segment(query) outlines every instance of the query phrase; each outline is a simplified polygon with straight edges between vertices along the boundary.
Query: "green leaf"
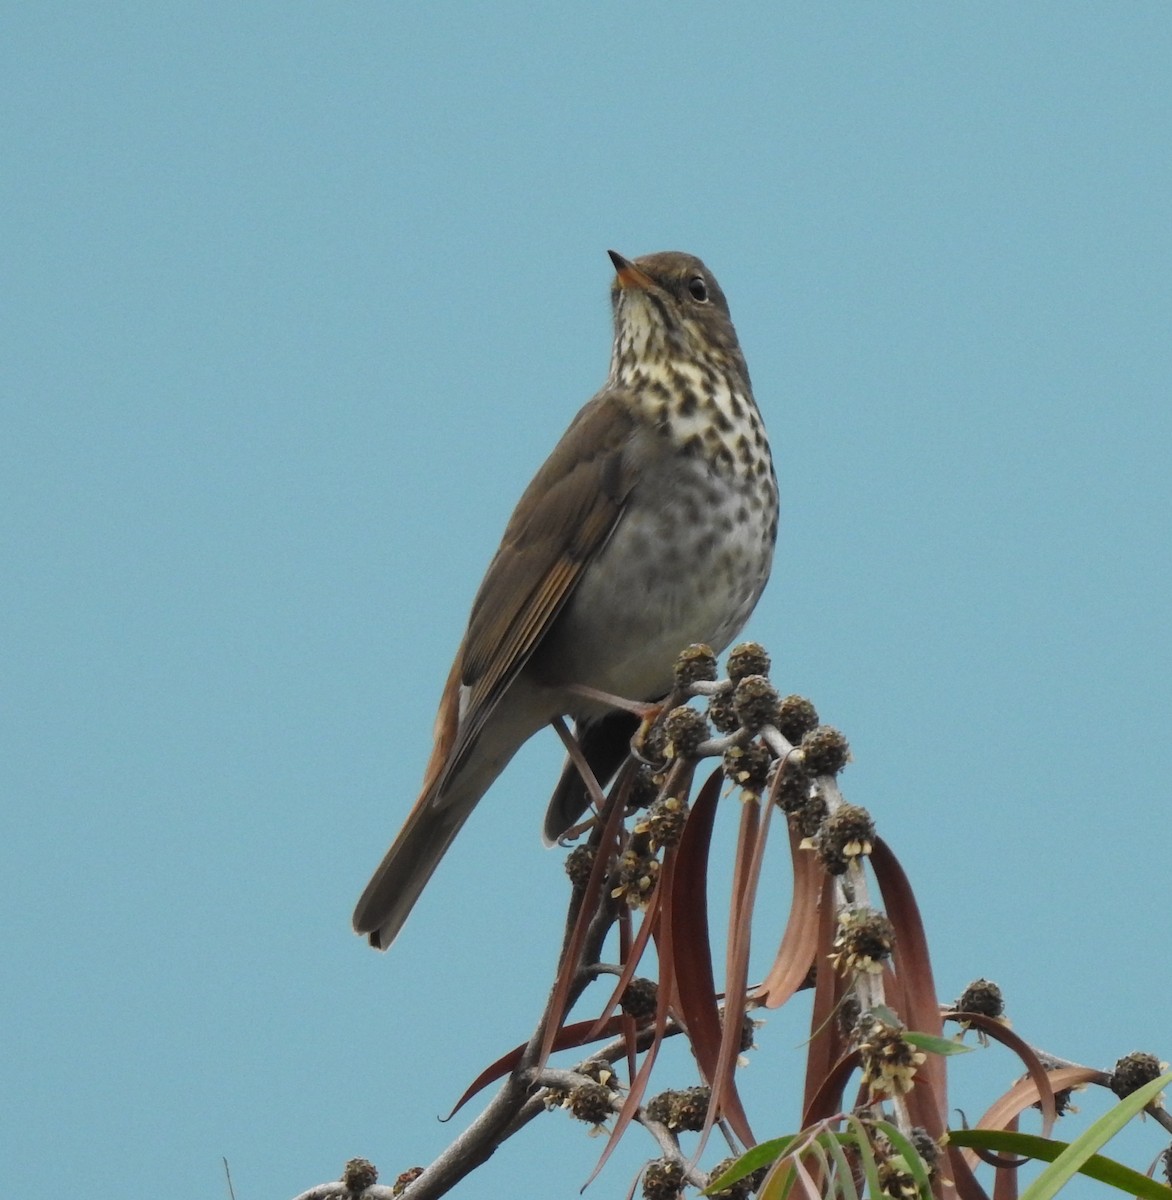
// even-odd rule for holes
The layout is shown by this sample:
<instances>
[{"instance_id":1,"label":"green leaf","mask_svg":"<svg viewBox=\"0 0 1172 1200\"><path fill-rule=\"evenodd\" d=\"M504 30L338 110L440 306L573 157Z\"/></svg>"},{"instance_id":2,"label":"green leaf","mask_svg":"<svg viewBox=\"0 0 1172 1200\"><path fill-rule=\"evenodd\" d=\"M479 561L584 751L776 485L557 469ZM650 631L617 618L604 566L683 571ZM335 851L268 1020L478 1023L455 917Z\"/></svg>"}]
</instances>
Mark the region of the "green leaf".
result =
<instances>
[{"instance_id":1,"label":"green leaf","mask_svg":"<svg viewBox=\"0 0 1172 1200\"><path fill-rule=\"evenodd\" d=\"M893 1123L883 1120L875 1121L875 1127L886 1136L894 1149L901 1157L908 1171L913 1177L924 1200L931 1200L932 1192L928 1171L923 1159L910 1140Z\"/></svg>"},{"instance_id":2,"label":"green leaf","mask_svg":"<svg viewBox=\"0 0 1172 1200\"><path fill-rule=\"evenodd\" d=\"M869 1132L860 1120L852 1114L847 1117L846 1124L851 1132L841 1134L842 1142L847 1143L852 1136L860 1153L862 1170L867 1184L867 1194L876 1198L883 1194L877 1166L870 1142Z\"/></svg>"},{"instance_id":3,"label":"green leaf","mask_svg":"<svg viewBox=\"0 0 1172 1200\"><path fill-rule=\"evenodd\" d=\"M826 1137L826 1145L830 1155L834 1161L836 1169L836 1189L844 1200L859 1200L858 1192L853 1179L853 1173L842 1147L842 1139L830 1132Z\"/></svg>"},{"instance_id":4,"label":"green leaf","mask_svg":"<svg viewBox=\"0 0 1172 1200\"><path fill-rule=\"evenodd\" d=\"M1019 1154L1039 1161L1052 1162L1069 1147L1069 1143L1033 1135L1001 1130L972 1129L948 1132L949 1143L961 1147L974 1147L998 1152ZM1129 1194L1149 1200L1171 1200L1172 1189L1114 1160L1098 1155L1091 1155L1080 1168L1080 1173Z\"/></svg>"},{"instance_id":5,"label":"green leaf","mask_svg":"<svg viewBox=\"0 0 1172 1200\"><path fill-rule=\"evenodd\" d=\"M1021 1195L1020 1200L1049 1200L1080 1170L1099 1148L1113 1137L1172 1081L1172 1071L1145 1085L1118 1103L1065 1149L1058 1156ZM1164 1197L1170 1190L1164 1189Z\"/></svg>"},{"instance_id":6,"label":"green leaf","mask_svg":"<svg viewBox=\"0 0 1172 1200\"><path fill-rule=\"evenodd\" d=\"M795 1144L801 1135L790 1135L763 1142L745 1152L734 1165L710 1182L708 1186L701 1194L706 1195L721 1191L747 1176L761 1167L769 1165L782 1156Z\"/></svg>"},{"instance_id":7,"label":"green leaf","mask_svg":"<svg viewBox=\"0 0 1172 1200\"><path fill-rule=\"evenodd\" d=\"M1172 1080L1172 1072L1140 1089L1115 1106L1071 1144L1034 1135L1000 1130L973 1129L948 1131L950 1144L1018 1154L1050 1164L1022 1195L1020 1200L1049 1200L1077 1173L1107 1184L1124 1193L1150 1200L1172 1200L1172 1189L1120 1163L1095 1153L1096 1149L1108 1141Z\"/></svg>"},{"instance_id":8,"label":"green leaf","mask_svg":"<svg viewBox=\"0 0 1172 1200\"><path fill-rule=\"evenodd\" d=\"M902 1034L905 1041L920 1050L945 1056L968 1053L975 1048L946 1038L919 1032L909 1031Z\"/></svg>"}]
</instances>

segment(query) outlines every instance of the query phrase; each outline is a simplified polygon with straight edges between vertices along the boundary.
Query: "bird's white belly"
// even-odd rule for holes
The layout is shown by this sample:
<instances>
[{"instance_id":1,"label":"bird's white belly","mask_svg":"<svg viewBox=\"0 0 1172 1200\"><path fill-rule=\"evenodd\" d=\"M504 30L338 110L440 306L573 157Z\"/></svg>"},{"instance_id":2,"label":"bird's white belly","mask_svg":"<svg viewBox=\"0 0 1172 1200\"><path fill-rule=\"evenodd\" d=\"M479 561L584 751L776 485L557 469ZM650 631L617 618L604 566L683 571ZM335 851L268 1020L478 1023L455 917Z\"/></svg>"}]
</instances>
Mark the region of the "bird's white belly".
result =
<instances>
[{"instance_id":1,"label":"bird's white belly","mask_svg":"<svg viewBox=\"0 0 1172 1200\"><path fill-rule=\"evenodd\" d=\"M638 504L631 504L605 547L584 573L553 631L549 651L561 680L571 680L633 699L652 699L670 690L674 660L687 645L703 641L720 653L740 631L756 603L768 574L773 551L774 511L761 502L761 483L715 477L698 460L676 465L671 480L648 481ZM610 649L603 655L597 647L609 644Z\"/></svg>"}]
</instances>

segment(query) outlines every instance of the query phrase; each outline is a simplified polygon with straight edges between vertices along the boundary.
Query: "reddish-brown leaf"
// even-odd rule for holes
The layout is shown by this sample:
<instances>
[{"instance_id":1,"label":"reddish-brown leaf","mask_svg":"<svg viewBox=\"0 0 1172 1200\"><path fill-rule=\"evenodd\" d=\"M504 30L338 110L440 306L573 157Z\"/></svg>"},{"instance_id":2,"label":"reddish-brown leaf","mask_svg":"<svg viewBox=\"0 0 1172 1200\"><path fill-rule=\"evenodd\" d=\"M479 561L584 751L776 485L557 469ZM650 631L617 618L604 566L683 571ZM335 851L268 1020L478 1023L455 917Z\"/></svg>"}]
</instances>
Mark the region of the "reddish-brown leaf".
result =
<instances>
[{"instance_id":1,"label":"reddish-brown leaf","mask_svg":"<svg viewBox=\"0 0 1172 1200\"><path fill-rule=\"evenodd\" d=\"M895 929L893 965L902 995L899 1014L909 1029L942 1037L940 1008L935 989L927 941L920 913L907 877L891 850L881 838L876 838L870 860L882 897L885 910ZM929 1054L917 1073L917 1097L908 1099L915 1118L935 1139L942 1135L947 1123L947 1069L942 1055Z\"/></svg>"},{"instance_id":2,"label":"reddish-brown leaf","mask_svg":"<svg viewBox=\"0 0 1172 1200\"><path fill-rule=\"evenodd\" d=\"M751 921L773 804L767 804L762 815L760 799L743 800L730 911L724 1010L719 1051L714 1077L710 1080L711 1094L709 1110L697 1154L702 1150L717 1115L723 1115L738 1138L747 1146L755 1145L755 1141L736 1086L735 1072L742 1042L751 936Z\"/></svg>"},{"instance_id":3,"label":"reddish-brown leaf","mask_svg":"<svg viewBox=\"0 0 1172 1200\"><path fill-rule=\"evenodd\" d=\"M564 947L546 1017L543 1037L538 1056L538 1066L545 1065L553 1048L558 1030L566 1016L571 991L577 979L583 947L594 915L600 903L604 903L603 891L609 874L610 862L618 843L631 772L629 759L611 790L603 829L588 881L582 895L571 934Z\"/></svg>"},{"instance_id":4,"label":"reddish-brown leaf","mask_svg":"<svg viewBox=\"0 0 1172 1200\"><path fill-rule=\"evenodd\" d=\"M945 1146L946 1158L951 1171L957 1197L961 1200L989 1200L989 1196L976 1178L966 1154L959 1147L949 1144ZM939 1180L934 1185L934 1194L940 1196L942 1191ZM945 1195L952 1195L950 1190Z\"/></svg>"},{"instance_id":5,"label":"reddish-brown leaf","mask_svg":"<svg viewBox=\"0 0 1172 1200\"><path fill-rule=\"evenodd\" d=\"M1053 1081L1059 1072L1048 1070L1031 1047L1011 1029L996 1019L977 1014L948 1012L943 1015L948 1019L962 1021L1004 1045L1019 1057L1027 1071L1029 1079L1018 1084L997 1101L981 1120L980 1125L986 1128L1003 1128L1003 1125L985 1125L985 1120L1001 1103L1016 1095L1019 1088L1030 1087L1031 1098L1015 1110L1010 1103L1005 1109L1007 1120L1036 1102L1040 1105L1043 1118L1043 1136L1050 1137L1057 1118L1054 1092L1072 1085L1064 1083L1055 1088ZM1104 1079L1103 1073L1086 1068L1067 1068L1081 1073L1076 1082L1082 1083L1094 1078Z\"/></svg>"},{"instance_id":6,"label":"reddish-brown leaf","mask_svg":"<svg viewBox=\"0 0 1172 1200\"><path fill-rule=\"evenodd\" d=\"M772 966L755 994L761 1003L768 1008L777 1008L787 1002L807 979L816 954L818 900L823 874L815 855L811 851L800 849L801 838L799 832L790 829L789 837L793 867L793 898L785 930Z\"/></svg>"},{"instance_id":7,"label":"reddish-brown leaf","mask_svg":"<svg viewBox=\"0 0 1172 1200\"><path fill-rule=\"evenodd\" d=\"M673 967L680 1019L685 1027L703 1079L709 1083L714 1078L719 1054L721 1026L714 979L708 918L707 876L709 851L719 797L721 774L714 772L699 791L678 845L672 885L664 915L671 932L671 943L675 957Z\"/></svg>"},{"instance_id":8,"label":"reddish-brown leaf","mask_svg":"<svg viewBox=\"0 0 1172 1200\"><path fill-rule=\"evenodd\" d=\"M649 942L652 928L651 913L651 902L644 914L637 933L633 941L629 936L630 918L628 913L620 913L619 923L622 934L620 941L620 958L622 970L610 997L596 1020L598 1028L602 1028L611 1016L634 976ZM661 891L655 901L657 907L663 903Z\"/></svg>"},{"instance_id":9,"label":"reddish-brown leaf","mask_svg":"<svg viewBox=\"0 0 1172 1200\"><path fill-rule=\"evenodd\" d=\"M808 1044L803 1113L808 1113L835 1065L849 1049L838 1028L837 1014L845 989L845 981L828 960L835 936L835 881L831 876L823 874L819 911L816 957L817 966L811 1022L811 1036ZM807 1115L803 1120L803 1126L812 1123Z\"/></svg>"},{"instance_id":10,"label":"reddish-brown leaf","mask_svg":"<svg viewBox=\"0 0 1172 1200\"><path fill-rule=\"evenodd\" d=\"M860 1059L858 1050L848 1050L822 1077L820 1085L807 1101L803 1114L803 1128L810 1127L818 1122L828 1120L843 1111L843 1093L852 1074L859 1066Z\"/></svg>"},{"instance_id":11,"label":"reddish-brown leaf","mask_svg":"<svg viewBox=\"0 0 1172 1200\"><path fill-rule=\"evenodd\" d=\"M517 1066L528 1043L524 1043L507 1052L482 1071L461 1096L444 1120L449 1120L471 1098L489 1084L511 1073ZM597 1023L592 1019L575 1023L558 1030L552 1048L553 1052L586 1045L602 1038L610 1038L620 1032L620 1024L617 1018L607 1023L601 1030L594 1029Z\"/></svg>"},{"instance_id":12,"label":"reddish-brown leaf","mask_svg":"<svg viewBox=\"0 0 1172 1200\"><path fill-rule=\"evenodd\" d=\"M638 1073L632 1077L630 1089L594 1170L583 1186L583 1190L597 1177L639 1108L662 1043L669 1015L669 999L673 991L674 975L671 926L669 921L662 920L664 905L657 905L648 918L653 927L652 932L656 939L660 965L659 982L653 1039ZM663 865L654 896L670 895L672 890L677 846L665 852Z\"/></svg>"},{"instance_id":13,"label":"reddish-brown leaf","mask_svg":"<svg viewBox=\"0 0 1172 1200\"><path fill-rule=\"evenodd\" d=\"M1046 1078L1043 1088L1032 1071L1028 1077L1019 1081L993 1103L977 1122L977 1128L994 1129L1006 1129L1019 1114L1040 1101L1044 1089L1052 1098L1054 1092L1092 1082L1103 1082L1106 1077L1104 1073L1087 1067L1066 1067L1044 1072ZM975 1165L976 1157L972 1150L966 1148L963 1152L969 1165ZM968 1020L970 1015L966 1014L964 1019Z\"/></svg>"}]
</instances>

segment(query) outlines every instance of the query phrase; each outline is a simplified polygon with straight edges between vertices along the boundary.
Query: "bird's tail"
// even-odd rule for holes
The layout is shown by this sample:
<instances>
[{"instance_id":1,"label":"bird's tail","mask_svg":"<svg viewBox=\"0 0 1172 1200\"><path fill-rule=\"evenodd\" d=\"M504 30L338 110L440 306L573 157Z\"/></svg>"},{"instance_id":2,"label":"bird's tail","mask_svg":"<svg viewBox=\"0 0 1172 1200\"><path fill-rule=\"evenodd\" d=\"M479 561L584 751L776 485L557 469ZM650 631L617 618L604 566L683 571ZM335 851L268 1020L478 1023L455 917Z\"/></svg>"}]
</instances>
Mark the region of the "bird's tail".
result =
<instances>
[{"instance_id":1,"label":"bird's tail","mask_svg":"<svg viewBox=\"0 0 1172 1200\"><path fill-rule=\"evenodd\" d=\"M369 882L357 904L353 918L353 927L357 933L367 935L371 945L378 949L386 949L395 939L424 888L486 788L478 782L458 774L450 780L443 774L424 789L398 835Z\"/></svg>"},{"instance_id":2,"label":"bird's tail","mask_svg":"<svg viewBox=\"0 0 1172 1200\"><path fill-rule=\"evenodd\" d=\"M435 723L433 749L426 769L422 790L405 823L360 897L352 919L355 932L368 935L371 946L385 950L395 939L421 893L459 831L493 779L472 778L470 772L453 769L464 748L459 748L459 686L462 654L457 654L445 687Z\"/></svg>"}]
</instances>

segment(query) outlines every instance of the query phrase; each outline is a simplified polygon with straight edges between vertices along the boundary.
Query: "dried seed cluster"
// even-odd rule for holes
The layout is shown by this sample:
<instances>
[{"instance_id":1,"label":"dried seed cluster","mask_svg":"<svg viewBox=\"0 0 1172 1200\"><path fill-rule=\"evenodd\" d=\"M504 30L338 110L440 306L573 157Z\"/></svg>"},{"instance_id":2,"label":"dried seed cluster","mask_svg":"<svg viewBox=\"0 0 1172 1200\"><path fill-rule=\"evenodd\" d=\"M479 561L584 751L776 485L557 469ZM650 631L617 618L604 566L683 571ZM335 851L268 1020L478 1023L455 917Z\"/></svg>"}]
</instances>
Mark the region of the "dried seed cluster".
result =
<instances>
[{"instance_id":1,"label":"dried seed cluster","mask_svg":"<svg viewBox=\"0 0 1172 1200\"><path fill-rule=\"evenodd\" d=\"M612 1063L604 1058L594 1057L586 1060L575 1068L576 1073L587 1077L597 1083L603 1084L613 1091L617 1089L617 1081Z\"/></svg>"},{"instance_id":2,"label":"dried seed cluster","mask_svg":"<svg viewBox=\"0 0 1172 1200\"><path fill-rule=\"evenodd\" d=\"M660 872L660 864L646 844L647 838L636 838L628 848L620 855L616 864L612 897L617 898L622 897L631 908L644 908L649 900Z\"/></svg>"},{"instance_id":3,"label":"dried seed cluster","mask_svg":"<svg viewBox=\"0 0 1172 1200\"><path fill-rule=\"evenodd\" d=\"M644 1171L642 1183L642 1190L645 1200L674 1200L682 1194L684 1179L682 1167L678 1164L666 1159L657 1159L648 1164Z\"/></svg>"},{"instance_id":4,"label":"dried seed cluster","mask_svg":"<svg viewBox=\"0 0 1172 1200\"><path fill-rule=\"evenodd\" d=\"M655 802L634 828L635 834L646 834L652 851L676 844L681 836L690 809L684 800L674 796L664 796Z\"/></svg>"},{"instance_id":5,"label":"dried seed cluster","mask_svg":"<svg viewBox=\"0 0 1172 1200\"><path fill-rule=\"evenodd\" d=\"M392 1186L392 1193L395 1195L400 1195L423 1174L424 1170L423 1166L415 1166L400 1173Z\"/></svg>"},{"instance_id":6,"label":"dried seed cluster","mask_svg":"<svg viewBox=\"0 0 1172 1200\"><path fill-rule=\"evenodd\" d=\"M1117 1096L1122 1099L1159 1077L1166 1068L1154 1055L1144 1052L1133 1052L1118 1060L1111 1077L1110 1086Z\"/></svg>"},{"instance_id":7,"label":"dried seed cluster","mask_svg":"<svg viewBox=\"0 0 1172 1200\"><path fill-rule=\"evenodd\" d=\"M584 889L588 883L593 864L594 856L592 851L587 845L581 845L573 849L567 856L565 863L565 869L574 889Z\"/></svg>"},{"instance_id":8,"label":"dried seed cluster","mask_svg":"<svg viewBox=\"0 0 1172 1200\"><path fill-rule=\"evenodd\" d=\"M350 1193L360 1193L377 1182L378 1172L376 1168L370 1161L363 1158L353 1158L346 1163L341 1177L341 1181Z\"/></svg>"},{"instance_id":9,"label":"dried seed cluster","mask_svg":"<svg viewBox=\"0 0 1172 1200\"><path fill-rule=\"evenodd\" d=\"M658 984L649 978L637 977L630 982L621 997L620 1004L622 1011L635 1019L639 1023L650 1021L655 1015L658 1002Z\"/></svg>"},{"instance_id":10,"label":"dried seed cluster","mask_svg":"<svg viewBox=\"0 0 1172 1200\"><path fill-rule=\"evenodd\" d=\"M712 1200L747 1200L757 1189L763 1181L769 1167L760 1168L717 1192L710 1193ZM733 1157L728 1157L717 1163L709 1174L710 1181L714 1181L733 1167L739 1161Z\"/></svg>"},{"instance_id":11,"label":"dried seed cluster","mask_svg":"<svg viewBox=\"0 0 1172 1200\"><path fill-rule=\"evenodd\" d=\"M777 692L763 674L751 674L739 679L733 693L733 707L740 724L751 733L757 733L763 726L776 724L780 701Z\"/></svg>"},{"instance_id":12,"label":"dried seed cluster","mask_svg":"<svg viewBox=\"0 0 1172 1200\"><path fill-rule=\"evenodd\" d=\"M875 836L874 823L868 811L859 806L844 804L825 819L819 831L816 846L818 856L830 874L841 874L845 872L850 862L871 853Z\"/></svg>"},{"instance_id":13,"label":"dried seed cluster","mask_svg":"<svg viewBox=\"0 0 1172 1200\"><path fill-rule=\"evenodd\" d=\"M918 1195L919 1189L914 1177L900 1158L891 1153L889 1145L887 1154L879 1154L876 1146L876 1167L881 1191L884 1195L893 1197L897 1200L909 1200Z\"/></svg>"},{"instance_id":14,"label":"dried seed cluster","mask_svg":"<svg viewBox=\"0 0 1172 1200\"><path fill-rule=\"evenodd\" d=\"M849 746L843 734L833 727L826 725L819 725L804 735L800 742L807 773L813 776L824 775L837 775L845 766L850 758Z\"/></svg>"},{"instance_id":15,"label":"dried seed cluster","mask_svg":"<svg viewBox=\"0 0 1172 1200\"><path fill-rule=\"evenodd\" d=\"M591 1082L581 1084L570 1090L564 1105L575 1118L593 1126L601 1126L613 1112L611 1089L601 1083Z\"/></svg>"},{"instance_id":16,"label":"dried seed cluster","mask_svg":"<svg viewBox=\"0 0 1172 1200\"><path fill-rule=\"evenodd\" d=\"M733 691L732 687L727 687L710 697L708 707L708 718L715 729L724 734L732 733L741 726L733 704Z\"/></svg>"},{"instance_id":17,"label":"dried seed cluster","mask_svg":"<svg viewBox=\"0 0 1172 1200\"><path fill-rule=\"evenodd\" d=\"M909 1138L931 1176L936 1176L942 1153L940 1146L924 1128L917 1126L911 1129Z\"/></svg>"},{"instance_id":18,"label":"dried seed cluster","mask_svg":"<svg viewBox=\"0 0 1172 1200\"><path fill-rule=\"evenodd\" d=\"M648 1101L645 1110L648 1118L665 1126L674 1132L683 1131L699 1131L703 1128L709 1105L711 1094L709 1087L692 1087L686 1089L664 1091Z\"/></svg>"},{"instance_id":19,"label":"dried seed cluster","mask_svg":"<svg viewBox=\"0 0 1172 1200\"><path fill-rule=\"evenodd\" d=\"M817 712L813 704L802 696L790 694L780 701L777 717L777 729L792 744L799 744L804 736L818 726L819 720Z\"/></svg>"},{"instance_id":20,"label":"dried seed cluster","mask_svg":"<svg viewBox=\"0 0 1172 1200\"><path fill-rule=\"evenodd\" d=\"M710 733L707 720L698 710L686 705L681 705L671 710L663 721L663 727L667 740L667 753L669 757L694 757L700 744L708 738Z\"/></svg>"},{"instance_id":21,"label":"dried seed cluster","mask_svg":"<svg viewBox=\"0 0 1172 1200\"><path fill-rule=\"evenodd\" d=\"M867 907L844 909L837 917L838 928L830 961L843 975L855 972L881 974L885 962L890 957L894 943L894 928L890 920L883 913Z\"/></svg>"},{"instance_id":22,"label":"dried seed cluster","mask_svg":"<svg viewBox=\"0 0 1172 1200\"><path fill-rule=\"evenodd\" d=\"M736 683L751 675L762 676L768 675L771 665L770 655L761 644L754 642L745 642L737 645L729 653L727 660L727 670L729 679Z\"/></svg>"},{"instance_id":23,"label":"dried seed cluster","mask_svg":"<svg viewBox=\"0 0 1172 1200\"><path fill-rule=\"evenodd\" d=\"M696 682L714 682L717 678L717 659L711 647L703 643L690 645L678 657L674 667L674 676L676 687L682 690Z\"/></svg>"},{"instance_id":24,"label":"dried seed cluster","mask_svg":"<svg viewBox=\"0 0 1172 1200\"><path fill-rule=\"evenodd\" d=\"M662 783L662 776L658 776L651 766L642 763L633 775L627 798L627 810L628 814L638 811L651 805L659 794Z\"/></svg>"},{"instance_id":25,"label":"dried seed cluster","mask_svg":"<svg viewBox=\"0 0 1172 1200\"><path fill-rule=\"evenodd\" d=\"M668 744L668 739L662 720L649 727L641 730L636 739L637 747L640 755L652 766L661 770L666 766L669 755Z\"/></svg>"},{"instance_id":26,"label":"dried seed cluster","mask_svg":"<svg viewBox=\"0 0 1172 1200\"><path fill-rule=\"evenodd\" d=\"M873 1020L859 1042L863 1084L867 1085L874 1096L889 1096L906 1094L914 1086L914 1077L918 1068L926 1060L926 1054L905 1041L900 1030Z\"/></svg>"},{"instance_id":27,"label":"dried seed cluster","mask_svg":"<svg viewBox=\"0 0 1172 1200\"><path fill-rule=\"evenodd\" d=\"M1002 991L996 983L979 977L967 986L955 1003L954 1008L961 1013L971 1013L995 1019L1002 1018L1004 1011L1004 1001Z\"/></svg>"},{"instance_id":28,"label":"dried seed cluster","mask_svg":"<svg viewBox=\"0 0 1172 1200\"><path fill-rule=\"evenodd\" d=\"M758 742L752 742L746 745L730 747L724 754L722 760L722 770L726 777L750 796L759 796L764 791L773 762L773 758L767 747Z\"/></svg>"}]
</instances>

